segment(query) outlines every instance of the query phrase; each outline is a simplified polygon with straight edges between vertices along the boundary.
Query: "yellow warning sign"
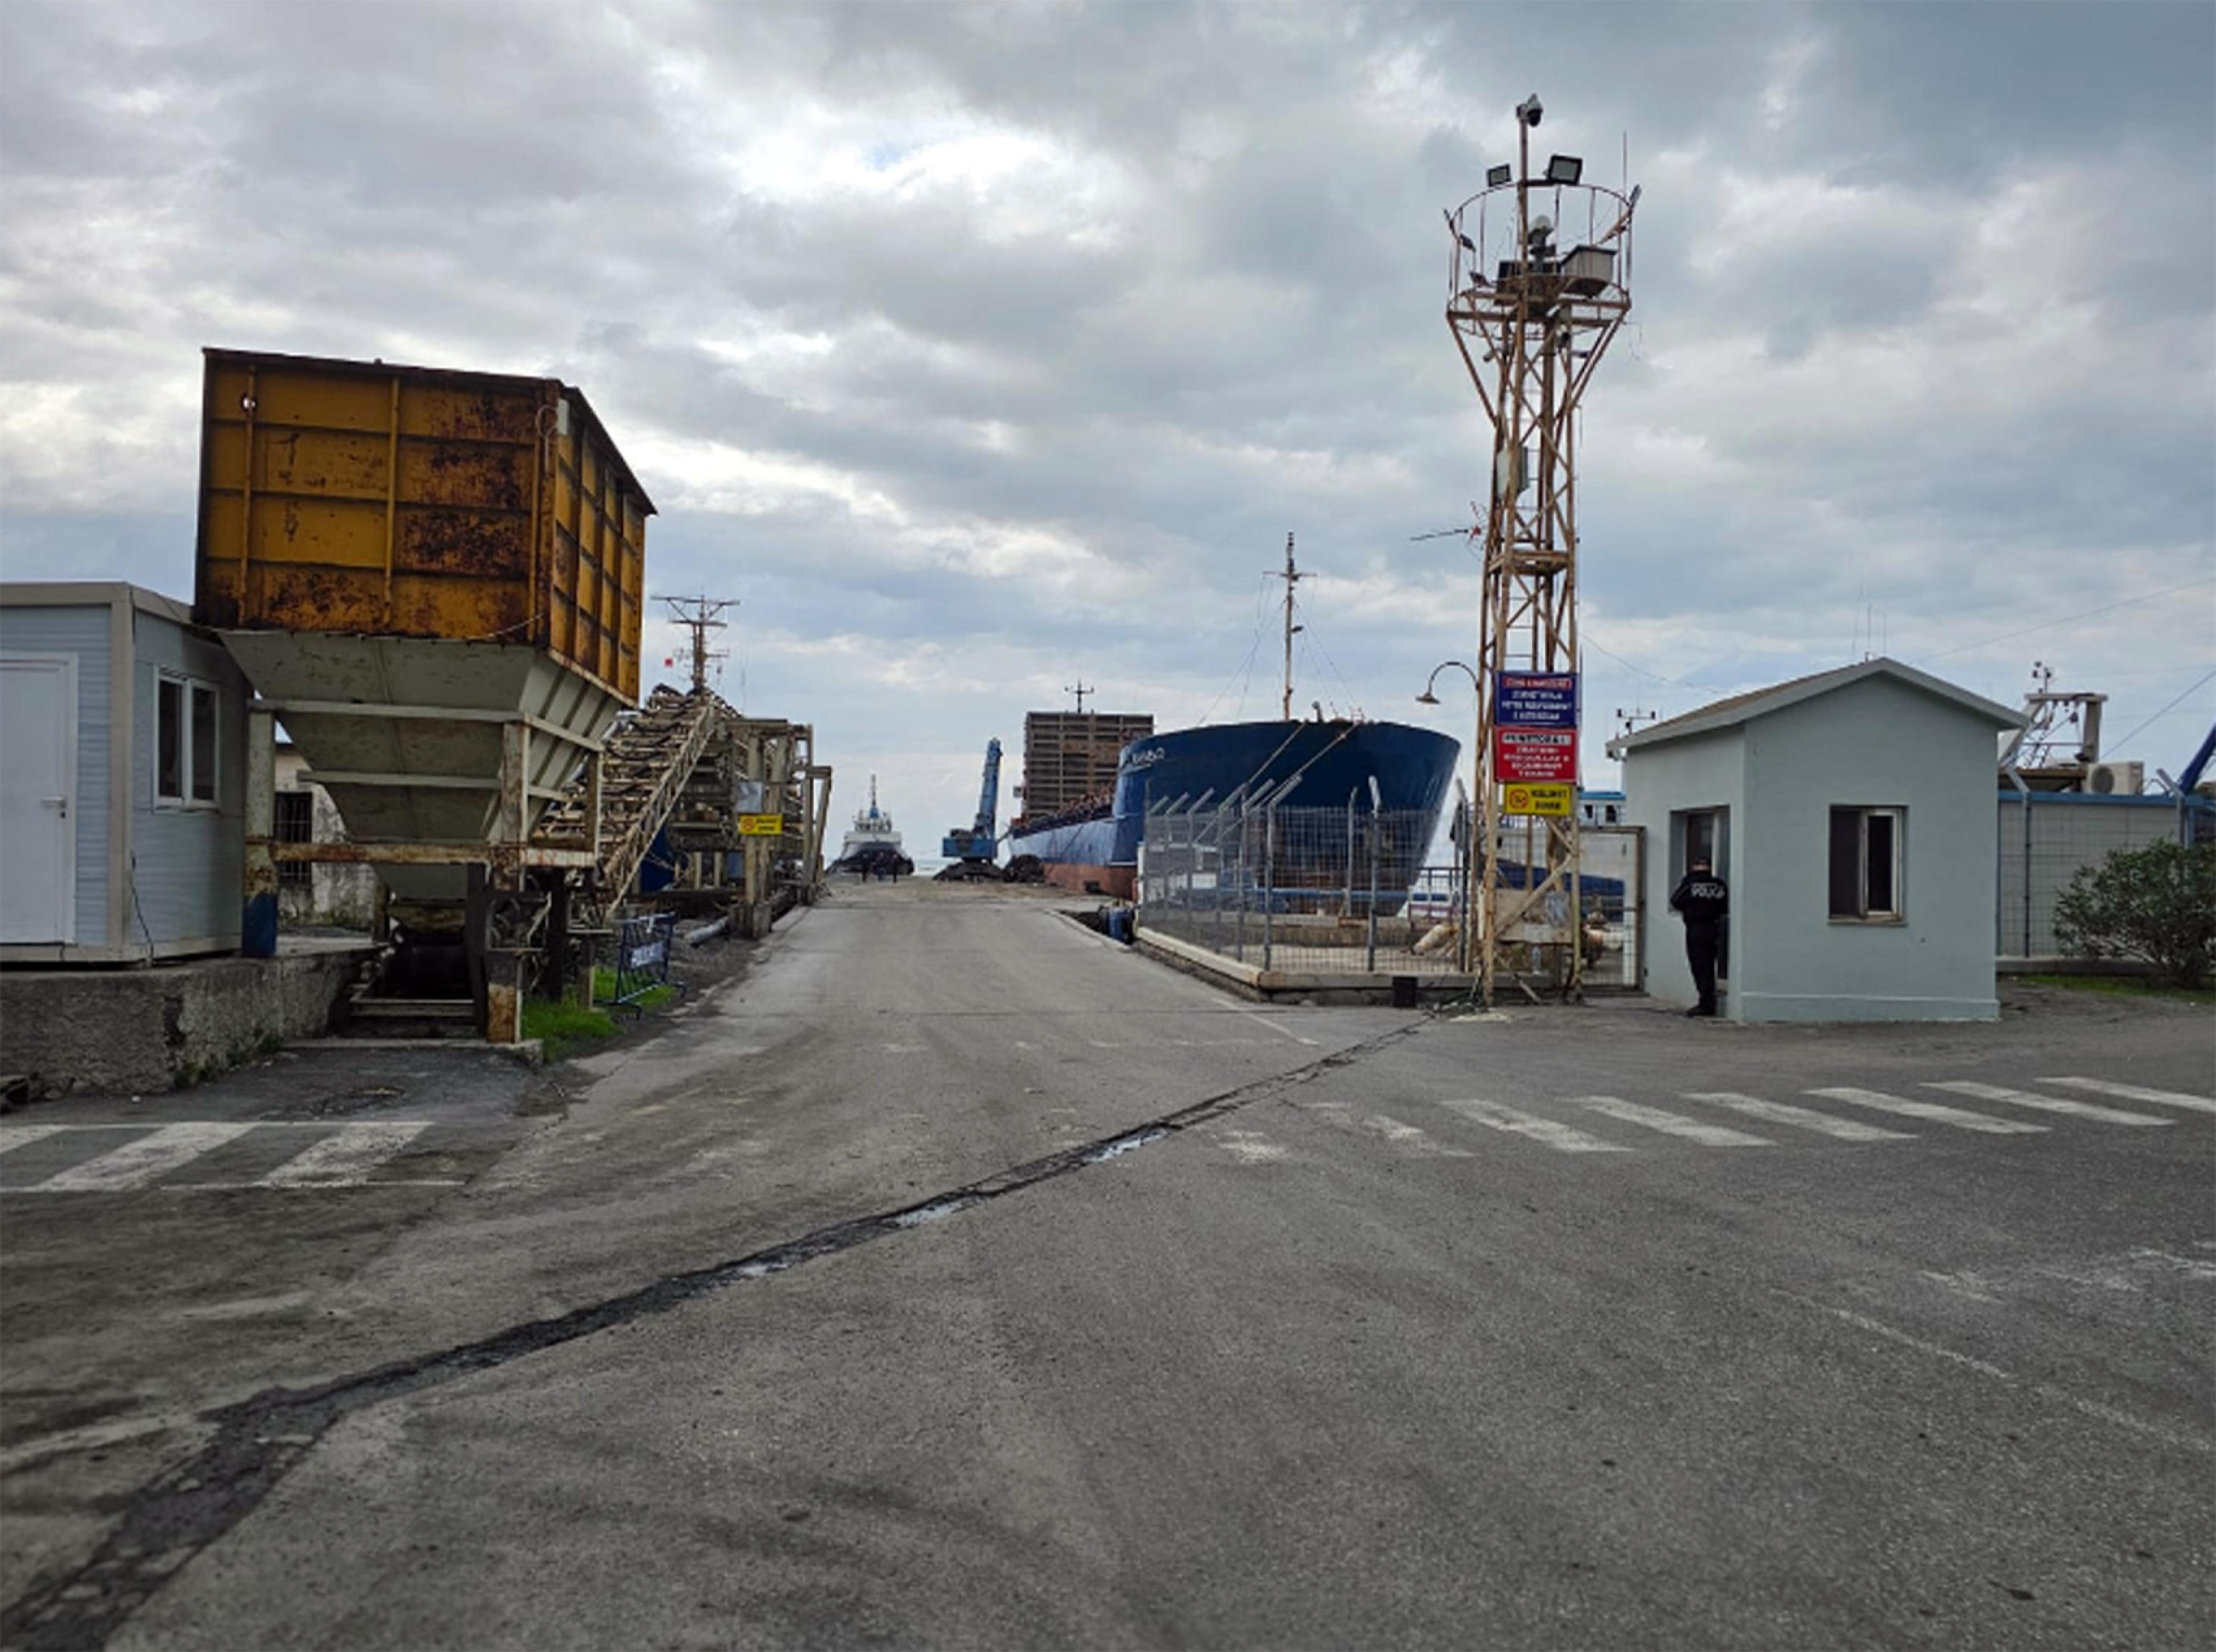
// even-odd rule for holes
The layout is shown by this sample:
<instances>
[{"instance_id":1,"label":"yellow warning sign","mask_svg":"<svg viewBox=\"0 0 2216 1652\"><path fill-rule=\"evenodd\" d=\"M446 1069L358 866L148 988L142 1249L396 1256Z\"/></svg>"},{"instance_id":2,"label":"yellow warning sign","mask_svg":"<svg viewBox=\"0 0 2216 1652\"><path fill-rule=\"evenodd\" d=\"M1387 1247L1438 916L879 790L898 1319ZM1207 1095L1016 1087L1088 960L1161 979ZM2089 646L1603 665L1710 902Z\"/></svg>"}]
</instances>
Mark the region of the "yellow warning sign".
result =
<instances>
[{"instance_id":1,"label":"yellow warning sign","mask_svg":"<svg viewBox=\"0 0 2216 1652\"><path fill-rule=\"evenodd\" d=\"M782 835L784 828L783 814L770 813L767 814L742 814L739 818L739 829L741 836L757 836L773 837Z\"/></svg>"},{"instance_id":2,"label":"yellow warning sign","mask_svg":"<svg viewBox=\"0 0 2216 1652\"><path fill-rule=\"evenodd\" d=\"M1575 787L1567 783L1511 783L1500 788L1502 813L1512 815L1567 817L1572 813Z\"/></svg>"}]
</instances>

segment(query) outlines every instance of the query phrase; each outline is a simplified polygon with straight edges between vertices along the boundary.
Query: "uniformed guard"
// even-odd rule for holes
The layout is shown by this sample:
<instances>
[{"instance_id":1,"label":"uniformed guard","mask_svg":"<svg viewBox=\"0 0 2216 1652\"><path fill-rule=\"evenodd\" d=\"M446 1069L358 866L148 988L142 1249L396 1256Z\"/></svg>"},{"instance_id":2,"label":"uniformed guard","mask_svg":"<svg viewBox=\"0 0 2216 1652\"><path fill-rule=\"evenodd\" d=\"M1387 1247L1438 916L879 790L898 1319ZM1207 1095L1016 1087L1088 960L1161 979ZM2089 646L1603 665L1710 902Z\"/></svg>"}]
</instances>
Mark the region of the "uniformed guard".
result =
<instances>
[{"instance_id":1,"label":"uniformed guard","mask_svg":"<svg viewBox=\"0 0 2216 1652\"><path fill-rule=\"evenodd\" d=\"M1717 1014L1716 988L1721 923L1728 910L1728 889L1723 880L1715 874L1707 858L1697 856L1669 898L1669 906L1685 921L1687 957L1698 993L1698 1003L1686 1012L1690 1017L1712 1017Z\"/></svg>"}]
</instances>

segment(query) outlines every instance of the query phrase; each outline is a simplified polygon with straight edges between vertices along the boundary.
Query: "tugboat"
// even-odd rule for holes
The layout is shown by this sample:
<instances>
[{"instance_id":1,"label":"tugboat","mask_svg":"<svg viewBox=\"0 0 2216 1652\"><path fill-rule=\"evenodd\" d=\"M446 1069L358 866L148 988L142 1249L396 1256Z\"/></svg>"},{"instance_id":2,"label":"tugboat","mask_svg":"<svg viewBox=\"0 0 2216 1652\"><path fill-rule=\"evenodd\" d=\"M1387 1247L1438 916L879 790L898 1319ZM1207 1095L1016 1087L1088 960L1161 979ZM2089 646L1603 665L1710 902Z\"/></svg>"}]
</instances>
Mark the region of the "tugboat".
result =
<instances>
[{"instance_id":1,"label":"tugboat","mask_svg":"<svg viewBox=\"0 0 2216 1652\"><path fill-rule=\"evenodd\" d=\"M871 775L868 805L854 815L853 826L843 839L840 855L831 869L873 876L878 874L903 875L913 872L913 862L902 852L902 839L891 816L879 807L876 775Z\"/></svg>"}]
</instances>

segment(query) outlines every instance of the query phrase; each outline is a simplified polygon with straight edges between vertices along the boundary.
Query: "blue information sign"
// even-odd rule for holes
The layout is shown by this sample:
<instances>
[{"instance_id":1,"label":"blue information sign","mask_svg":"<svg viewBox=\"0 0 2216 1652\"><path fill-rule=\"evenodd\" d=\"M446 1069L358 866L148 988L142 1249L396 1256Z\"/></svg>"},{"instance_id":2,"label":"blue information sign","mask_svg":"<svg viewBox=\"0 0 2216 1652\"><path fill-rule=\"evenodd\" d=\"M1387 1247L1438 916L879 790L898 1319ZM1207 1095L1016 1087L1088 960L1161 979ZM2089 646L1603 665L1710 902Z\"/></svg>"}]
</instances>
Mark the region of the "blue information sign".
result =
<instances>
[{"instance_id":1,"label":"blue information sign","mask_svg":"<svg viewBox=\"0 0 2216 1652\"><path fill-rule=\"evenodd\" d=\"M1495 723L1503 728L1576 730L1578 726L1578 677L1575 672L1550 673L1501 671L1495 674Z\"/></svg>"}]
</instances>

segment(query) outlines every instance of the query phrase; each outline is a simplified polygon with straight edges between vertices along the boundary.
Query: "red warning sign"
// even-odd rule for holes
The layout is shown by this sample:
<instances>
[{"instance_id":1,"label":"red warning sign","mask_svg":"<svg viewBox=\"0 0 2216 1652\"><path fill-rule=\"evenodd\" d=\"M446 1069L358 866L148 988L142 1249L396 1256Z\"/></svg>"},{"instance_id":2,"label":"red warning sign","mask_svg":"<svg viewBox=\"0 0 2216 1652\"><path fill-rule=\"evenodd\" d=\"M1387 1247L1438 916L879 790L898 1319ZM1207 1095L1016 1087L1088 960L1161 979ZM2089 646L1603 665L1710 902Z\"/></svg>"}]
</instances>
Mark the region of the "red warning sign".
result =
<instances>
[{"instance_id":1,"label":"red warning sign","mask_svg":"<svg viewBox=\"0 0 2216 1652\"><path fill-rule=\"evenodd\" d=\"M1575 730L1504 728L1494 730L1493 778L1499 782L1547 782L1575 784L1578 777L1577 736Z\"/></svg>"}]
</instances>

